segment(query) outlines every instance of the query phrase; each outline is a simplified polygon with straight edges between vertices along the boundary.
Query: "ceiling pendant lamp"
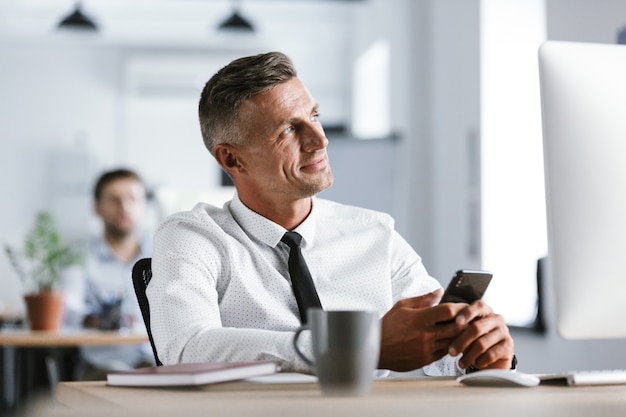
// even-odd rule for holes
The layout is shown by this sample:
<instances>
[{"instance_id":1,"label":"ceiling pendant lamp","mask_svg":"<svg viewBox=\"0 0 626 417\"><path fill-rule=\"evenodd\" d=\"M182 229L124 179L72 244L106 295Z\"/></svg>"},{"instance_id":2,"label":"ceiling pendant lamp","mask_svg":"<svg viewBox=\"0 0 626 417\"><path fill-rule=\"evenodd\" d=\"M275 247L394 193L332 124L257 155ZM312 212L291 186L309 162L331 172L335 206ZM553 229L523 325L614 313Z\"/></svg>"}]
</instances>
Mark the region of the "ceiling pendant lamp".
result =
<instances>
[{"instance_id":1,"label":"ceiling pendant lamp","mask_svg":"<svg viewBox=\"0 0 626 417\"><path fill-rule=\"evenodd\" d=\"M58 29L75 29L89 31L95 31L98 29L96 23L88 17L82 13L81 8L81 3L82 2L78 1L72 13L62 19L58 25Z\"/></svg>"},{"instance_id":2,"label":"ceiling pendant lamp","mask_svg":"<svg viewBox=\"0 0 626 417\"><path fill-rule=\"evenodd\" d=\"M240 5L240 1L232 1L233 6L231 15L218 26L220 30L228 31L249 32L254 32L254 28L252 24L247 20L239 13Z\"/></svg>"}]
</instances>

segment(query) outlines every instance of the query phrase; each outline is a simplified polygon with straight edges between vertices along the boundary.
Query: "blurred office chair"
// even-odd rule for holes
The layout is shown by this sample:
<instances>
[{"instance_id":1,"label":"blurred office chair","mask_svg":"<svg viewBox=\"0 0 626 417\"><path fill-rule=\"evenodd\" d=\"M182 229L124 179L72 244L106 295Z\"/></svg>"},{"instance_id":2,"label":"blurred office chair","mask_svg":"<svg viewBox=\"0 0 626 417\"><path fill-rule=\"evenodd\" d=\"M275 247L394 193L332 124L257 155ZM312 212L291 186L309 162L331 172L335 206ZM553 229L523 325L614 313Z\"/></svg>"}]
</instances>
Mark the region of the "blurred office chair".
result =
<instances>
[{"instance_id":1,"label":"blurred office chair","mask_svg":"<svg viewBox=\"0 0 626 417\"><path fill-rule=\"evenodd\" d=\"M150 313L148 300L146 294L146 289L152 277L151 262L151 258L142 258L135 263L132 270L132 279L135 292L140 308L149 339L157 366L161 366L162 363L159 359L151 331L150 322Z\"/></svg>"}]
</instances>

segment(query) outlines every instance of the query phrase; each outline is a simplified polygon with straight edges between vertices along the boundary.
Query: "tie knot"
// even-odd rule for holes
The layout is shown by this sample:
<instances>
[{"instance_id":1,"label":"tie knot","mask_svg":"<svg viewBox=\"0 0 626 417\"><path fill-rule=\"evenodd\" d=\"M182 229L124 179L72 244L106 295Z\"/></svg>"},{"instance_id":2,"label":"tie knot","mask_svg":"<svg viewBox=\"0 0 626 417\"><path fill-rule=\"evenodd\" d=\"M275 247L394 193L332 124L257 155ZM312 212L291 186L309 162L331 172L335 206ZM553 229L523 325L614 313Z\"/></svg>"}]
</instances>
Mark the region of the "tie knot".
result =
<instances>
[{"instance_id":1,"label":"tie knot","mask_svg":"<svg viewBox=\"0 0 626 417\"><path fill-rule=\"evenodd\" d=\"M288 245L291 248L295 247L299 247L301 243L302 237L299 233L295 232L286 232L282 238L281 241Z\"/></svg>"}]
</instances>

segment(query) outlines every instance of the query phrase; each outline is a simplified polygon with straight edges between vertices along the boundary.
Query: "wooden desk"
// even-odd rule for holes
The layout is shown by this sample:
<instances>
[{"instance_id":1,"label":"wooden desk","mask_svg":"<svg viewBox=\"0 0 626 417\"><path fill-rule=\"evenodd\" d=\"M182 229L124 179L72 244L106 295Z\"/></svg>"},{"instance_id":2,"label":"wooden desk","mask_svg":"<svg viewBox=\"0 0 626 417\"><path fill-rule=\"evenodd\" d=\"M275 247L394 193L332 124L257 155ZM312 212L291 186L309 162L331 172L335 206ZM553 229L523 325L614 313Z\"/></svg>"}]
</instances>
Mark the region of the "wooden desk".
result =
<instances>
[{"instance_id":1,"label":"wooden desk","mask_svg":"<svg viewBox=\"0 0 626 417\"><path fill-rule=\"evenodd\" d=\"M46 369L51 390L53 392L60 378L59 348L69 348L83 346L134 344L145 343L149 341L146 334L82 329L63 330L58 332L42 331L33 331L26 329L1 329L0 334L0 341L2 372L0 379L1 396L0 403L0 415L5 410L15 409L23 396L28 396L32 388L32 380L34 376L33 365L33 349L45 349L45 355Z\"/></svg>"},{"instance_id":2,"label":"wooden desk","mask_svg":"<svg viewBox=\"0 0 626 417\"><path fill-rule=\"evenodd\" d=\"M107 331L84 329L80 329L55 332L45 331L34 331L23 329L25 330L4 330L0 331L0 346L25 347L71 347L95 345L106 345L139 344L148 342L148 338L146 334L134 333L125 333L117 331Z\"/></svg>"},{"instance_id":3,"label":"wooden desk","mask_svg":"<svg viewBox=\"0 0 626 417\"><path fill-rule=\"evenodd\" d=\"M106 382L61 382L57 388L59 415L79 415L84 412L140 416L202 415L231 416L313 416L317 417L336 416L411 416L498 417L521 416L590 416L597 417L626 415L626 385L595 387L542 386L530 388L490 387L469 387L456 382L453 378L436 378L420 377L401 380L377 380L370 395L363 397L323 397L316 383L274 385L245 382L223 383L200 388L127 388L106 386Z\"/></svg>"}]
</instances>

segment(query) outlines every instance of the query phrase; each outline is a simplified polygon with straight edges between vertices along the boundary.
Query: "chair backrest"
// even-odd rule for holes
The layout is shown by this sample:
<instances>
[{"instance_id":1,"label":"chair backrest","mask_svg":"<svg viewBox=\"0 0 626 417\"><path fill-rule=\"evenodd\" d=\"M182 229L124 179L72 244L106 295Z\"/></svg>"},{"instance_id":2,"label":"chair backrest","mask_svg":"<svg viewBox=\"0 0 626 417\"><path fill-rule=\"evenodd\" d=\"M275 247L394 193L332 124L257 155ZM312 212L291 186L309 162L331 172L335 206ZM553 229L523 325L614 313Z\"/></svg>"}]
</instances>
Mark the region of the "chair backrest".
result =
<instances>
[{"instance_id":1,"label":"chair backrest","mask_svg":"<svg viewBox=\"0 0 626 417\"><path fill-rule=\"evenodd\" d=\"M150 312L148 300L146 294L146 289L152 277L151 262L151 258L142 258L135 263L132 270L132 279L135 292L140 308L144 322L148 335L154 356L157 367L163 365L159 359L151 331L150 322Z\"/></svg>"}]
</instances>

